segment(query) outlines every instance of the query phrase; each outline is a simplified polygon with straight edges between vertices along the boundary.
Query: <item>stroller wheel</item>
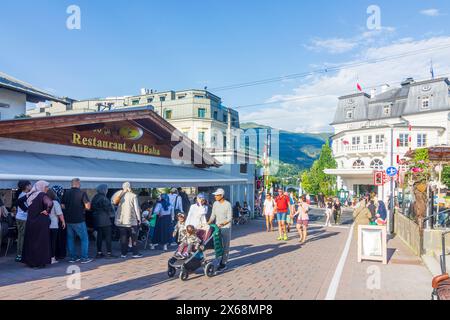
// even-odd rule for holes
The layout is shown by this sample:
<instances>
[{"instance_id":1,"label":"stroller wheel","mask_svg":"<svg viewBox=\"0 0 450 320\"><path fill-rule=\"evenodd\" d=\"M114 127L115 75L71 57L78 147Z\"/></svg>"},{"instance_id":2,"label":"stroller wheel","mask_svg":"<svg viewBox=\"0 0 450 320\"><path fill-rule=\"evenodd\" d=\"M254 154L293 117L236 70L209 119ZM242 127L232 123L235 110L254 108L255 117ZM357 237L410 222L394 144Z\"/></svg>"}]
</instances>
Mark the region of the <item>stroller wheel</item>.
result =
<instances>
[{"instance_id":1,"label":"stroller wheel","mask_svg":"<svg viewBox=\"0 0 450 320\"><path fill-rule=\"evenodd\" d=\"M215 267L213 263L209 263L205 266L204 271L205 269L205 275L208 277L213 277L215 274Z\"/></svg>"},{"instance_id":2,"label":"stroller wheel","mask_svg":"<svg viewBox=\"0 0 450 320\"><path fill-rule=\"evenodd\" d=\"M168 275L171 279L172 278L174 277L176 273L176 269L174 267L170 266L169 265L168 271Z\"/></svg>"},{"instance_id":3,"label":"stroller wheel","mask_svg":"<svg viewBox=\"0 0 450 320\"><path fill-rule=\"evenodd\" d=\"M183 271L182 269L179 276L180 280L185 281L188 279L188 273L187 271L183 269Z\"/></svg>"}]
</instances>

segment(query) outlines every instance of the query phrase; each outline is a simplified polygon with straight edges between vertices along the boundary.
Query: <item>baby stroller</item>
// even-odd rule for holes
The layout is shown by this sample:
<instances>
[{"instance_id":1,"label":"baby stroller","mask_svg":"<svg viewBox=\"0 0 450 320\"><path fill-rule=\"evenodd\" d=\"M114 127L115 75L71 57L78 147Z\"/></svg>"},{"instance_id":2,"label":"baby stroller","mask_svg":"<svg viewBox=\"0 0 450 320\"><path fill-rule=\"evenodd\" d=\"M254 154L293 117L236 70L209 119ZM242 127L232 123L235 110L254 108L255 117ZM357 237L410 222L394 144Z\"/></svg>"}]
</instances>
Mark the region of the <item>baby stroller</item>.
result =
<instances>
[{"instance_id":1,"label":"baby stroller","mask_svg":"<svg viewBox=\"0 0 450 320\"><path fill-rule=\"evenodd\" d=\"M191 273L195 272L198 268L203 268L204 274L208 277L212 277L215 275L216 269L223 255L223 251L222 238L220 232L220 228L216 225L210 225L209 230L199 229L197 231L197 237L201 239L201 244L198 250L185 259L179 259L176 257L172 257L168 262L168 276L171 278L175 277L178 270L180 270L179 277L182 281L186 281ZM205 257L204 250L213 249L215 253L215 258L211 260L207 260Z\"/></svg>"}]
</instances>

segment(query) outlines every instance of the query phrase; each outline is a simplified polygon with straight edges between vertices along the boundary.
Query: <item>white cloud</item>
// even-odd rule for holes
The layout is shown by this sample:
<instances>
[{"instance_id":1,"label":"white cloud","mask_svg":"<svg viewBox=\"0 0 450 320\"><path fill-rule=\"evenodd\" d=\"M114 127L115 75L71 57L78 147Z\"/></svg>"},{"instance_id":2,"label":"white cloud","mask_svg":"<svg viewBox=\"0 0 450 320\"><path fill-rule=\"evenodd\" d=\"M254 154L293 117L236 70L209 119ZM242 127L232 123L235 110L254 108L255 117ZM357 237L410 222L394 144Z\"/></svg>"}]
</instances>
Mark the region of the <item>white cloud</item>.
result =
<instances>
[{"instance_id":1,"label":"white cloud","mask_svg":"<svg viewBox=\"0 0 450 320\"><path fill-rule=\"evenodd\" d=\"M384 40L382 39L387 39L397 30L393 27L383 27L378 30L369 31L365 31L358 35L354 37L346 38L334 38L324 39L316 38L311 40L311 44L305 45L306 48L313 51L320 52L324 51L333 54L340 54L348 52L353 50L359 47L363 47L374 42L375 41L380 42Z\"/></svg>"},{"instance_id":2,"label":"white cloud","mask_svg":"<svg viewBox=\"0 0 450 320\"><path fill-rule=\"evenodd\" d=\"M312 50L319 51L325 50L333 54L338 53L344 53L353 50L358 44L357 42L351 39L334 38L330 39L324 39L326 40L316 39L312 40L312 45L306 47Z\"/></svg>"},{"instance_id":3,"label":"white cloud","mask_svg":"<svg viewBox=\"0 0 450 320\"><path fill-rule=\"evenodd\" d=\"M428 9L420 11L421 14L424 15L428 16L433 17L441 16L440 10L439 9L431 8L432 9Z\"/></svg>"},{"instance_id":4,"label":"white cloud","mask_svg":"<svg viewBox=\"0 0 450 320\"><path fill-rule=\"evenodd\" d=\"M336 73L315 75L307 79L289 95L274 95L268 102L281 101L277 104L272 104L255 111L241 113L241 121L251 121L272 126L276 128L301 132L316 132L333 131L329 125L333 120L339 96L356 92L357 75L363 88L380 85L387 83L394 87L399 86L399 82L408 77L413 77L417 79L425 79L430 78L430 59L432 59L436 76L450 76L450 66L447 61L450 54L450 48L440 50L428 51L418 54L372 64L366 64L350 69L342 69ZM450 45L450 36L446 37L435 37L423 40L402 39L387 45L362 50L358 53L358 58L344 63L356 63L374 59L378 59L394 55ZM365 90L370 94L370 89Z\"/></svg>"}]
</instances>

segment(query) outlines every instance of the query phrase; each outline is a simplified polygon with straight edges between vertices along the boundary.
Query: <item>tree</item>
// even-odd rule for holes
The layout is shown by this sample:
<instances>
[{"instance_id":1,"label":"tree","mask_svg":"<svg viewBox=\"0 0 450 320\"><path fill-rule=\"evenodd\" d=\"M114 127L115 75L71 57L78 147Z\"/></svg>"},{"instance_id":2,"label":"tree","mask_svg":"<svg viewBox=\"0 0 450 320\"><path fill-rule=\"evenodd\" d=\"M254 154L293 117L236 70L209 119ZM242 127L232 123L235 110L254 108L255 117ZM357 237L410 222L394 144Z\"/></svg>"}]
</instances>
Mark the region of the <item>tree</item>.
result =
<instances>
[{"instance_id":1,"label":"tree","mask_svg":"<svg viewBox=\"0 0 450 320\"><path fill-rule=\"evenodd\" d=\"M321 153L319 159L314 162L312 167L309 172L305 172L302 176L302 183L303 189L309 193L314 194L322 193L327 196L335 194L336 177L324 173L324 169L333 169L337 168L337 164L334 158L328 141L322 148Z\"/></svg>"}]
</instances>

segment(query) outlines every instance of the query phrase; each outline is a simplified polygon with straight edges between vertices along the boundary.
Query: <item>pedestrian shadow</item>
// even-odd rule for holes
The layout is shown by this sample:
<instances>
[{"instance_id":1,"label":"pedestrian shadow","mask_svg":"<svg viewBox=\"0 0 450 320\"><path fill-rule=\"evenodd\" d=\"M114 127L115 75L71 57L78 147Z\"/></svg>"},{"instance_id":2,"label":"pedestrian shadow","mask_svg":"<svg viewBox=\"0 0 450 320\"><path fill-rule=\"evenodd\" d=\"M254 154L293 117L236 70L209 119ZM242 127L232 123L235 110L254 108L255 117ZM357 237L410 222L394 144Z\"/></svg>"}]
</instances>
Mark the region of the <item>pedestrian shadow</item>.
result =
<instances>
[{"instance_id":1,"label":"pedestrian shadow","mask_svg":"<svg viewBox=\"0 0 450 320\"><path fill-rule=\"evenodd\" d=\"M224 272L225 273L229 272L239 267L244 266L249 264L254 265L272 258L278 255L281 255L292 252L301 248L297 245L290 245L286 243L276 243L278 244L255 246L249 246L231 247L232 251L237 250L239 253L230 254L229 268L231 268ZM242 255L243 252L246 255Z\"/></svg>"},{"instance_id":2,"label":"pedestrian shadow","mask_svg":"<svg viewBox=\"0 0 450 320\"><path fill-rule=\"evenodd\" d=\"M68 259L60 260L58 264L53 265L49 265L42 269L32 269L22 263L14 262L15 254L11 254L6 257L1 257L2 261L0 263L0 272L3 276L0 279L0 288L11 285L20 284L62 277L66 277L71 273L68 273L68 267L78 266L82 272L89 272L111 264L118 265L124 263L130 259L114 258L116 259L94 259L90 264L72 264L68 262ZM143 259L163 255L167 253L167 252L160 250L143 250L140 252L144 254ZM90 255L95 257L96 251L95 244L90 245ZM119 244L113 243L113 252L117 253L120 251Z\"/></svg>"},{"instance_id":3,"label":"pedestrian shadow","mask_svg":"<svg viewBox=\"0 0 450 320\"><path fill-rule=\"evenodd\" d=\"M387 248L387 263L389 263L397 250L396 248Z\"/></svg>"},{"instance_id":4,"label":"pedestrian shadow","mask_svg":"<svg viewBox=\"0 0 450 320\"><path fill-rule=\"evenodd\" d=\"M167 272L162 272L153 274L134 279L124 281L100 287L90 289L82 291L78 294L74 296L63 299L64 300L76 300L80 299L89 300L102 300L110 298L119 296L128 292L133 291L148 289L150 287L155 286L166 283L170 281L178 280L178 278L168 278ZM171 300L176 298L177 297L172 297Z\"/></svg>"}]
</instances>

